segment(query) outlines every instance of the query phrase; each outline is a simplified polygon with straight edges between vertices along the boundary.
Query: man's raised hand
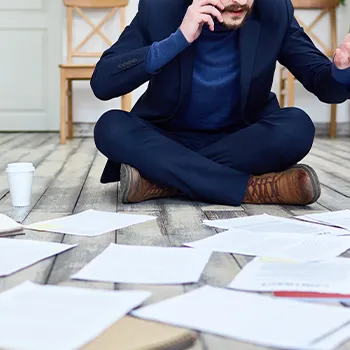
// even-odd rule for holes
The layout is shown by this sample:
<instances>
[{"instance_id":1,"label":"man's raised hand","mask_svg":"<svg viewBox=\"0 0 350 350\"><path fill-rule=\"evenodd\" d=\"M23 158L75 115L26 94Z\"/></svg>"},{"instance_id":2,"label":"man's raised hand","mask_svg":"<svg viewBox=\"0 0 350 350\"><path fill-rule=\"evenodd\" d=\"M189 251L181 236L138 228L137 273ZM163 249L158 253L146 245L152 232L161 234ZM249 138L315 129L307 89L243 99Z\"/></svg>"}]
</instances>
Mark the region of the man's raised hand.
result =
<instances>
[{"instance_id":1,"label":"man's raised hand","mask_svg":"<svg viewBox=\"0 0 350 350\"><path fill-rule=\"evenodd\" d=\"M180 26L180 29L188 42L191 43L195 41L199 36L202 30L204 24L207 24L211 30L214 30L214 24L213 17L217 18L219 22L223 21L221 13L219 10L223 10L224 6L221 0L193 0L193 2L188 8L182 23Z\"/></svg>"},{"instance_id":2,"label":"man's raised hand","mask_svg":"<svg viewBox=\"0 0 350 350\"><path fill-rule=\"evenodd\" d=\"M334 63L338 69L346 69L350 67L350 34L346 36L346 37L337 49L334 58Z\"/></svg>"}]
</instances>

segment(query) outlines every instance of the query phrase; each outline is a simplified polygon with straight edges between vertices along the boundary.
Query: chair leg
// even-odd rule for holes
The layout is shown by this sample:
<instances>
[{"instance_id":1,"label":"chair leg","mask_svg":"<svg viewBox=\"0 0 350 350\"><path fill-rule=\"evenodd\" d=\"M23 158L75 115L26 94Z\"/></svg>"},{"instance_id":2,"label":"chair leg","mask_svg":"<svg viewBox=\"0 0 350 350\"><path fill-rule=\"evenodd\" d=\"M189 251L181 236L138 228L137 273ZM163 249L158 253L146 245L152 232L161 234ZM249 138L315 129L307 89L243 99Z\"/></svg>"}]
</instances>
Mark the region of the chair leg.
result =
<instances>
[{"instance_id":1,"label":"chair leg","mask_svg":"<svg viewBox=\"0 0 350 350\"><path fill-rule=\"evenodd\" d=\"M72 84L72 80L69 79L68 82L67 94L68 106L68 139L72 139L73 137L73 95Z\"/></svg>"},{"instance_id":2,"label":"chair leg","mask_svg":"<svg viewBox=\"0 0 350 350\"><path fill-rule=\"evenodd\" d=\"M288 78L287 82L288 90L288 107L293 107L294 105L295 98L294 87L294 77L289 71L288 74Z\"/></svg>"},{"instance_id":3,"label":"chair leg","mask_svg":"<svg viewBox=\"0 0 350 350\"><path fill-rule=\"evenodd\" d=\"M66 84L66 78L65 73L62 69L61 71L60 78L60 143L65 145L66 141L66 119L67 105Z\"/></svg>"},{"instance_id":4,"label":"chair leg","mask_svg":"<svg viewBox=\"0 0 350 350\"><path fill-rule=\"evenodd\" d=\"M336 120L337 112L337 106L336 104L332 104L331 107L331 115L330 122L329 137L331 138L335 138L336 136L336 132L337 132L336 128L337 124Z\"/></svg>"},{"instance_id":5,"label":"chair leg","mask_svg":"<svg viewBox=\"0 0 350 350\"><path fill-rule=\"evenodd\" d=\"M282 109L285 105L285 80L283 78L283 73L285 68L281 67L280 70L280 81L279 98L279 102Z\"/></svg>"},{"instance_id":6,"label":"chair leg","mask_svg":"<svg viewBox=\"0 0 350 350\"><path fill-rule=\"evenodd\" d=\"M131 93L130 93L126 95L123 95L122 97L121 104L122 110L129 112L131 109Z\"/></svg>"}]
</instances>

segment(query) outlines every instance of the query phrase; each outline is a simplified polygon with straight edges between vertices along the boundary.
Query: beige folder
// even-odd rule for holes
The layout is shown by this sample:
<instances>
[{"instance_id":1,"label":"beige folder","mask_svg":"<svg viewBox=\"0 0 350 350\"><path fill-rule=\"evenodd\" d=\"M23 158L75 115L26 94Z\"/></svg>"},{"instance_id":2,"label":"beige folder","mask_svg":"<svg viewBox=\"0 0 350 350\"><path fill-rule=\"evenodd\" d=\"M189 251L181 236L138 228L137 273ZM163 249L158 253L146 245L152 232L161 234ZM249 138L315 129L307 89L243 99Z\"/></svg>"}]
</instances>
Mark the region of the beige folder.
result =
<instances>
[{"instance_id":1,"label":"beige folder","mask_svg":"<svg viewBox=\"0 0 350 350\"><path fill-rule=\"evenodd\" d=\"M130 316L126 316L117 322L87 345L82 348L82 350L184 350L193 345L197 338L197 333L193 331L141 319L135 318Z\"/></svg>"}]
</instances>

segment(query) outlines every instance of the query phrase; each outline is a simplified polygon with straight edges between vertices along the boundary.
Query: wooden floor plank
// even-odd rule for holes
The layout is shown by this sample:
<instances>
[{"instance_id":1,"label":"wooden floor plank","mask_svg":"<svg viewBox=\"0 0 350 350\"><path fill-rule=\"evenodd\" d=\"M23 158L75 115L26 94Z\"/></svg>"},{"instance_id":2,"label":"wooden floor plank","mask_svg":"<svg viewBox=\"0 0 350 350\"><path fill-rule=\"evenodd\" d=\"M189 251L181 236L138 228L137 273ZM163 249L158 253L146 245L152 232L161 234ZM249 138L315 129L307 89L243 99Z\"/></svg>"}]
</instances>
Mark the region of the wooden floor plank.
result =
<instances>
[{"instance_id":1,"label":"wooden floor plank","mask_svg":"<svg viewBox=\"0 0 350 350\"><path fill-rule=\"evenodd\" d=\"M83 140L78 149L69 159L65 164L62 170L55 180L43 196L37 205L35 210L56 213L63 212L61 213L73 212L75 206L80 194L96 153L95 147L93 143L90 139Z\"/></svg>"},{"instance_id":2,"label":"wooden floor plank","mask_svg":"<svg viewBox=\"0 0 350 350\"><path fill-rule=\"evenodd\" d=\"M316 139L310 154L302 161L314 167L318 174L322 185L322 193L318 202L309 206L245 205L235 207L196 202L179 199L154 200L136 204L122 204L117 196L118 188L116 183L100 184L100 178L106 159L96 150L93 139L75 139L59 146L56 134L0 134L0 150L4 156L0 165L0 211L21 222L28 223L55 218L93 208L99 210L150 214L157 216L157 220L119 230L95 237L81 237L43 232L27 231L25 236L18 236L14 239L31 239L74 244L79 244L75 249L38 263L6 278L0 278L0 292L8 289L26 280L49 284L72 285L88 288L119 289L123 290L138 289L152 291L152 297L145 303L152 303L184 293L205 284L222 287L226 287L250 258L237 255L214 253L204 271L198 284L166 286L102 283L71 280L70 276L79 270L114 242L131 245L172 246L179 246L183 243L204 238L222 231L202 224L204 219L221 219L266 213L272 215L287 217L313 212L346 209L350 209L350 175L348 167L350 141L345 139ZM32 205L27 208L12 208L9 196L6 175L3 171L7 163L14 161L32 161L36 167ZM255 350L264 348L208 334L203 334L191 350L224 350L232 349ZM349 342L338 350L350 349Z\"/></svg>"},{"instance_id":3,"label":"wooden floor plank","mask_svg":"<svg viewBox=\"0 0 350 350\"><path fill-rule=\"evenodd\" d=\"M53 168L51 168L49 164L49 160L61 149L58 145L57 141L48 140L44 144L30 151L31 152L20 159L21 162L30 162L34 164L35 169L33 181L33 189L32 204L35 204L36 200L40 197L44 190L40 189L46 184L44 180L49 177L51 180L55 173L55 168L58 164L52 164ZM6 174L2 173L0 176L0 200L0 210L4 210L4 204L8 209L10 206L10 199L9 188ZM23 209L22 212L29 212L33 205ZM69 148L65 147L64 150L72 150ZM77 147L79 143L75 142L74 143ZM47 168L45 172L44 166ZM19 221L23 220L15 218ZM44 175L45 179L42 178Z\"/></svg>"},{"instance_id":4,"label":"wooden floor plank","mask_svg":"<svg viewBox=\"0 0 350 350\"><path fill-rule=\"evenodd\" d=\"M67 146L58 147L53 153L38 166L37 175L42 181L36 181L33 187L34 207L24 208L13 208L10 203L9 198L0 202L0 212L7 214L14 219L26 224L30 224L36 222L60 217L70 213L54 213L42 211L36 211L37 198L39 202L43 194L69 158L71 154L77 151L77 146L82 142L79 140L75 140ZM5 278L0 278L0 291L13 287L22 282L28 280L40 283L46 283L53 264L55 257L52 257L36 264L19 272ZM59 234L26 230L24 236L16 236L15 239L26 239L55 242L61 242L63 237ZM66 252L61 254L65 256Z\"/></svg>"},{"instance_id":5,"label":"wooden floor plank","mask_svg":"<svg viewBox=\"0 0 350 350\"><path fill-rule=\"evenodd\" d=\"M348 138L344 138L340 137L336 139L320 138L316 138L315 143L314 143L316 148L318 144L320 144L325 145L334 150L340 150L345 151L349 150L350 144L350 139Z\"/></svg>"},{"instance_id":6,"label":"wooden floor plank","mask_svg":"<svg viewBox=\"0 0 350 350\"><path fill-rule=\"evenodd\" d=\"M341 149L339 149L331 145L320 142L316 142L316 143L312 149L312 154L317 155L317 154L315 151L319 150L324 151L328 153L328 157L325 159L329 158L330 155L341 158L344 160L350 160L350 155L348 151Z\"/></svg>"},{"instance_id":7,"label":"wooden floor plank","mask_svg":"<svg viewBox=\"0 0 350 350\"><path fill-rule=\"evenodd\" d=\"M84 237L68 235L64 235L63 243L70 244L78 244L74 251L68 252L64 258L59 256L57 257L48 282L50 284L57 284L91 288L110 289L114 289L114 283L95 282L72 280L69 276L77 272L107 248L110 243L116 243L115 231L94 237ZM78 213L88 209L103 210L101 211L115 212L116 206L114 185L109 185L103 186L99 181L101 168L106 160L99 152L95 158L75 207L72 213Z\"/></svg>"},{"instance_id":8,"label":"wooden floor plank","mask_svg":"<svg viewBox=\"0 0 350 350\"><path fill-rule=\"evenodd\" d=\"M192 203L172 200L169 200L164 200L162 204L162 217L170 242L172 246L179 246L183 243L201 239L212 235L216 233L214 229L203 224L203 220L208 219L200 207ZM238 273L240 269L234 258L230 254L214 253L202 274L199 284L185 286L185 290L188 291L201 285L206 284L215 286L224 287L231 282L234 277ZM205 348L226 350L240 347L241 343L230 339L205 334L201 334Z\"/></svg>"},{"instance_id":9,"label":"wooden floor plank","mask_svg":"<svg viewBox=\"0 0 350 350\"><path fill-rule=\"evenodd\" d=\"M0 133L0 145L6 144L10 141L14 139L19 137L22 134L14 133Z\"/></svg>"},{"instance_id":10,"label":"wooden floor plank","mask_svg":"<svg viewBox=\"0 0 350 350\"><path fill-rule=\"evenodd\" d=\"M0 145L0 151L2 156L1 158L0 171L4 171L8 163L17 162L21 160L25 156L29 154L34 149L44 144L52 137L46 134L26 134L20 139L14 139L11 148L6 145Z\"/></svg>"}]
</instances>

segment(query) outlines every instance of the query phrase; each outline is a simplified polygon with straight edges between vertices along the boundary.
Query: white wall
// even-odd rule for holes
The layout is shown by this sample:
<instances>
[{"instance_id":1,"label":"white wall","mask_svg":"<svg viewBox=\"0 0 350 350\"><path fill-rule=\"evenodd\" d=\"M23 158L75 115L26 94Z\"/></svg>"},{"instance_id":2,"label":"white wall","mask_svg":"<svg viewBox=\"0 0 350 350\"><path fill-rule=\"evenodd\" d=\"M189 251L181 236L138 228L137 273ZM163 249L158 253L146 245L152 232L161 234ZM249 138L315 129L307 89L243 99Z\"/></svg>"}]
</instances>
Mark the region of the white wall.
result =
<instances>
[{"instance_id":1,"label":"white wall","mask_svg":"<svg viewBox=\"0 0 350 350\"><path fill-rule=\"evenodd\" d=\"M88 82L74 82L74 122L95 122L102 113L107 110L113 108L120 108L120 99L106 102L99 101L93 96ZM314 96L309 93L297 82L295 92L296 98L295 105L306 110L315 122L329 122L330 107L319 102ZM348 34L350 26L350 3L346 8L342 7L338 9L338 43ZM119 19L117 18L103 28L103 32L110 37L113 42L116 41L119 35ZM75 27L76 33L74 37L75 42L79 42L90 29L88 25L78 18L76 18ZM316 28L314 32L318 35L322 34L325 42L329 44L329 21L327 16ZM339 122L349 122L349 101L339 106L337 116ZM107 47L98 37L86 44L86 50L103 50ZM131 21L137 10L138 0L130 0L127 10L127 24ZM303 21L307 24L314 19L318 12L310 11L297 11ZM146 83L131 94L133 103L136 101L146 88ZM87 13L92 16L94 23L98 23L105 13L96 11ZM273 88L274 92L278 93L278 71L277 69ZM77 59L75 62L91 62L91 60L82 61ZM62 54L65 60L66 51Z\"/></svg>"}]
</instances>

